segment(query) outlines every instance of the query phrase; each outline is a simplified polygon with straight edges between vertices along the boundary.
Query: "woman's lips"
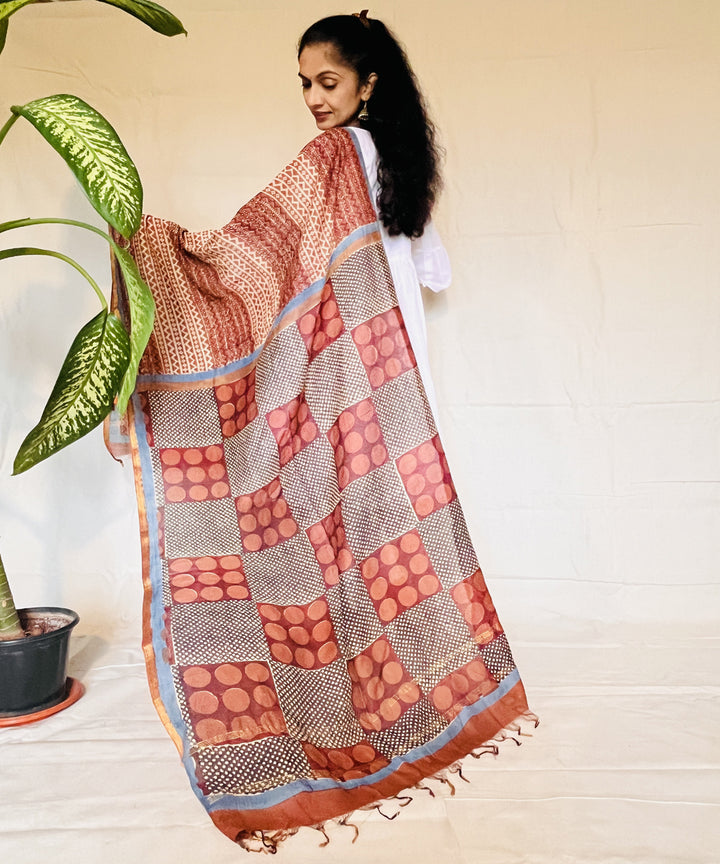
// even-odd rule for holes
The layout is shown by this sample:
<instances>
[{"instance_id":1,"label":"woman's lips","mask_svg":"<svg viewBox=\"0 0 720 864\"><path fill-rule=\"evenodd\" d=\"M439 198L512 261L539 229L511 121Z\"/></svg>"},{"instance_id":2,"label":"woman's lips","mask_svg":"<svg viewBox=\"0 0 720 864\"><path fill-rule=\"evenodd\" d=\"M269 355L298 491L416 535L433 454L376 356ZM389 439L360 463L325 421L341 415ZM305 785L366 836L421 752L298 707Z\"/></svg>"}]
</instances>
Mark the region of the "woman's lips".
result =
<instances>
[{"instance_id":1,"label":"woman's lips","mask_svg":"<svg viewBox=\"0 0 720 864\"><path fill-rule=\"evenodd\" d=\"M330 112L316 112L318 113L314 113L315 120L319 122L329 117L330 116Z\"/></svg>"}]
</instances>

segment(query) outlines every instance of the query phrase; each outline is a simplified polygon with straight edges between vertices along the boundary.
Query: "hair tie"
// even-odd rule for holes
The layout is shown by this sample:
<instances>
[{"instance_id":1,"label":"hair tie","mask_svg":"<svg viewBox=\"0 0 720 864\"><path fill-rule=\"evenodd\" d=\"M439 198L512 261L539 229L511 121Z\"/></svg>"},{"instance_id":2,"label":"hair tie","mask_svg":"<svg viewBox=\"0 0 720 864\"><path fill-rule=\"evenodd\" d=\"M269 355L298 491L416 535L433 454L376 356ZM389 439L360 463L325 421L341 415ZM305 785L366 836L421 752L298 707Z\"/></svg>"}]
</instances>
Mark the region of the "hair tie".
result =
<instances>
[{"instance_id":1,"label":"hair tie","mask_svg":"<svg viewBox=\"0 0 720 864\"><path fill-rule=\"evenodd\" d=\"M371 27L370 26L370 22L367 16L369 9L365 9L358 13L353 13L353 16L358 18L363 25L367 28Z\"/></svg>"}]
</instances>

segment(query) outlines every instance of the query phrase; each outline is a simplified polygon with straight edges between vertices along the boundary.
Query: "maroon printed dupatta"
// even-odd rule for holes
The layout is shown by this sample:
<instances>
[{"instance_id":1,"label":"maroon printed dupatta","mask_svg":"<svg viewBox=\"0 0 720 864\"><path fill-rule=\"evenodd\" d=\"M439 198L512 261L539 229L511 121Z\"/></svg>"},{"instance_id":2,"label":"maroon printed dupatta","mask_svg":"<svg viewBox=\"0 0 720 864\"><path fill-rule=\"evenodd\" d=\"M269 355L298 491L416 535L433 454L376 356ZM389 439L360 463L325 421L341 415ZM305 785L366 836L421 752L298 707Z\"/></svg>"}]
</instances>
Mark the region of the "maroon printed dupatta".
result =
<instances>
[{"instance_id":1,"label":"maroon printed dupatta","mask_svg":"<svg viewBox=\"0 0 720 864\"><path fill-rule=\"evenodd\" d=\"M302 825L321 825L416 785L496 738L529 714L521 681L476 559L397 302L359 154L349 130L333 130L319 136L223 229L189 232L167 221L146 217L131 249L158 303L156 323L132 402L129 426L141 522L144 569L144 648L153 702L182 756L192 787L219 829L244 846L254 837L272 845Z\"/></svg>"}]
</instances>

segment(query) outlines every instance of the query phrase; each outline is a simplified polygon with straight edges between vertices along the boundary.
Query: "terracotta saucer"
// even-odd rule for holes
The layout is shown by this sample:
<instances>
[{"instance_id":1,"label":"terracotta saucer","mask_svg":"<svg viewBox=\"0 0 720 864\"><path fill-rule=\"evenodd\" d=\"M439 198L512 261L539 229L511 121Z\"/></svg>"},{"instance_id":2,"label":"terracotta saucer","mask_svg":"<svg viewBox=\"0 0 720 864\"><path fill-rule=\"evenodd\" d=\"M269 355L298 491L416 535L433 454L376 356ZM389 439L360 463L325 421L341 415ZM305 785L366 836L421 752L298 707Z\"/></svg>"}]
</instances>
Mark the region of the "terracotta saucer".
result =
<instances>
[{"instance_id":1,"label":"terracotta saucer","mask_svg":"<svg viewBox=\"0 0 720 864\"><path fill-rule=\"evenodd\" d=\"M19 726L39 721L45 718L53 715L65 709L79 700L85 692L85 687L80 681L69 676L66 683L66 696L61 702L48 708L33 713L8 717L0 717L0 728Z\"/></svg>"}]
</instances>

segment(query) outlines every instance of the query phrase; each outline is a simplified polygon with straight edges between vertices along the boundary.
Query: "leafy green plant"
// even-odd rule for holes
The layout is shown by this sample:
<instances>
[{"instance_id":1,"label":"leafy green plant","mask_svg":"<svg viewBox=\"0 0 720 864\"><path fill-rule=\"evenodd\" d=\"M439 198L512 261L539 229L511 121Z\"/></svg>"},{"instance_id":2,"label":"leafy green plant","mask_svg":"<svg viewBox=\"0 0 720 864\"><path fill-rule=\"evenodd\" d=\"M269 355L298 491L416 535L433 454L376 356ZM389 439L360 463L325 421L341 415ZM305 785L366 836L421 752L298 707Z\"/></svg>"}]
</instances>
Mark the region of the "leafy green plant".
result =
<instances>
[{"instance_id":1,"label":"leafy green plant","mask_svg":"<svg viewBox=\"0 0 720 864\"><path fill-rule=\"evenodd\" d=\"M0 233L39 224L59 223L90 231L107 239L128 287L130 330L110 311L105 295L91 275L75 260L55 250L26 246L0 249L0 260L23 256L51 256L71 266L87 280L100 301L101 310L76 334L38 424L25 436L14 462L13 474L21 473L83 436L100 424L114 407L122 414L134 389L139 363L153 327L154 303L131 255L107 231L86 222L59 218L26 218L0 223ZM15 123L22 118L35 128L69 166L96 213L115 230L117 236L130 240L140 225L142 209L142 187L137 170L115 130L101 114L77 96L60 93L10 108L10 117L0 130L0 146ZM163 7L149 0L95 0L121 9L163 35L171 36L186 32L179 20ZM18 638L23 635L4 568L0 558L0 640ZM9 18L25 5L48 0L5 0L0 3L0 53L5 46Z\"/></svg>"}]
</instances>

